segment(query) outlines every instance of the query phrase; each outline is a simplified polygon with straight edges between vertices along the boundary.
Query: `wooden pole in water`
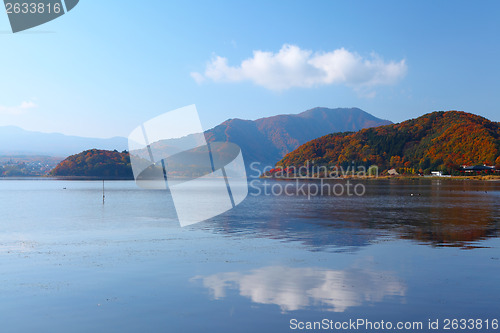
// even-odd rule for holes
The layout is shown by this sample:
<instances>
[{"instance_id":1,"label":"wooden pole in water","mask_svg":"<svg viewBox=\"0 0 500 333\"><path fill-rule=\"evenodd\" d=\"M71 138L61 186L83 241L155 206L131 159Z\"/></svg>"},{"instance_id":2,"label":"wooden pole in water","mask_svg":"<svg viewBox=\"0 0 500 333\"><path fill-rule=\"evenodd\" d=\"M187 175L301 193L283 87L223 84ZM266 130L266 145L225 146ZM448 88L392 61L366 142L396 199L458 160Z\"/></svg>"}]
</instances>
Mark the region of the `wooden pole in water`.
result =
<instances>
[{"instance_id":1,"label":"wooden pole in water","mask_svg":"<svg viewBox=\"0 0 500 333\"><path fill-rule=\"evenodd\" d=\"M102 196L103 201L103 205L104 205L105 199L104 184L104 178L102 182L102 186L103 198Z\"/></svg>"}]
</instances>

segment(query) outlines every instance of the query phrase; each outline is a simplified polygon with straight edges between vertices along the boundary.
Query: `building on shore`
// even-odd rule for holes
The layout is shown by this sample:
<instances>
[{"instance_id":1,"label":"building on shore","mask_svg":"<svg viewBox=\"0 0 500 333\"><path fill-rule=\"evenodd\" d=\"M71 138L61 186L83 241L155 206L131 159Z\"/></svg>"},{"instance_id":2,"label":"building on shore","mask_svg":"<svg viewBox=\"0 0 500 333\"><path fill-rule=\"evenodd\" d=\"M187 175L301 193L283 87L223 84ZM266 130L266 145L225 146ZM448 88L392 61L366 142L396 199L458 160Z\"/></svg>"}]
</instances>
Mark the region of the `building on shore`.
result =
<instances>
[{"instance_id":1,"label":"building on shore","mask_svg":"<svg viewBox=\"0 0 500 333\"><path fill-rule=\"evenodd\" d=\"M498 170L494 167L496 166L488 166L484 164L485 165L476 165L472 166L462 165L460 171L463 172L469 173L480 172L499 172L500 170Z\"/></svg>"}]
</instances>

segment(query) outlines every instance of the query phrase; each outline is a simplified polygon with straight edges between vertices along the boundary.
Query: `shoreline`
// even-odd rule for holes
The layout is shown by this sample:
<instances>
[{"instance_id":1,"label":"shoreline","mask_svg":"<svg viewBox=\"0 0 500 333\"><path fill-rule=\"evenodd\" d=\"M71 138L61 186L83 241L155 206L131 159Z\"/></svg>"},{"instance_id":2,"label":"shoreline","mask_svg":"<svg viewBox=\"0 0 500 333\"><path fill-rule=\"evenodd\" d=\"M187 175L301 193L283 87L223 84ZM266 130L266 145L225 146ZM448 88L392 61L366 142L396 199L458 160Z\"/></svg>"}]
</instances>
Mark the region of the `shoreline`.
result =
<instances>
[{"instance_id":1,"label":"shoreline","mask_svg":"<svg viewBox=\"0 0 500 333\"><path fill-rule=\"evenodd\" d=\"M0 176L0 180L65 180L76 181L78 180L87 181L134 181L134 178L120 177L111 177L107 178L88 176L20 176L6 177Z\"/></svg>"},{"instance_id":2,"label":"shoreline","mask_svg":"<svg viewBox=\"0 0 500 333\"><path fill-rule=\"evenodd\" d=\"M478 175L474 176L432 176L415 176L411 175L405 176L406 175L391 176L387 175L375 177L376 176L354 176L350 176L336 177L335 178L331 177L270 177L262 176L258 178L263 179L286 180L349 180L353 179L362 180L421 180L425 179L430 180L467 180L490 181L500 181L500 176L492 175L482 176Z\"/></svg>"},{"instance_id":3,"label":"shoreline","mask_svg":"<svg viewBox=\"0 0 500 333\"><path fill-rule=\"evenodd\" d=\"M255 179L289 180L350 180L354 179L359 180L468 180L500 182L500 175L498 176L450 176L442 177L444 176L404 176L406 175L390 176L386 175L377 177L371 176L351 176L335 177L271 177L261 176ZM88 176L24 176L6 177L0 176L0 180L57 180L103 181L134 181L134 178L120 177L113 177L107 178Z\"/></svg>"}]
</instances>

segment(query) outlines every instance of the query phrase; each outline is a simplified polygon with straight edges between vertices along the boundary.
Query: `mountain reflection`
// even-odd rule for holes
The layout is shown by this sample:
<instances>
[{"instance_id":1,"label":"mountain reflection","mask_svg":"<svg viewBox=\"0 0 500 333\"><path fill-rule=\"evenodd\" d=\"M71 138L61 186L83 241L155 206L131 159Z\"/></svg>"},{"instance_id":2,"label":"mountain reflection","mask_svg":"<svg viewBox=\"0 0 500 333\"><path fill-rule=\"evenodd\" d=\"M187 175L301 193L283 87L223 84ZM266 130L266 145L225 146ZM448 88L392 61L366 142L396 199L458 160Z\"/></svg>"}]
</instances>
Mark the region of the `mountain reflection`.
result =
<instances>
[{"instance_id":1,"label":"mountain reflection","mask_svg":"<svg viewBox=\"0 0 500 333\"><path fill-rule=\"evenodd\" d=\"M500 236L500 182L446 181L423 179L418 181L389 180L365 181L366 193L363 197L347 197L321 196L309 198L305 196L249 196L245 202L228 213L213 219L213 223L201 226L219 233L232 234L250 234L260 237L300 242L311 250L353 251L360 247L367 246L380 239L397 238L415 240L422 244L434 246L456 246L464 248L480 247L483 240Z\"/></svg>"},{"instance_id":2,"label":"mountain reflection","mask_svg":"<svg viewBox=\"0 0 500 333\"><path fill-rule=\"evenodd\" d=\"M282 311L293 311L314 306L336 312L343 312L348 308L362 305L366 303L382 302L385 297L396 296L404 297L406 292L406 285L397 278L393 272L385 271L377 271L364 268L349 268L345 270L330 270L319 268L296 268L280 266L268 266L245 273L235 272L223 273L207 276L197 276L192 280L201 280L204 287L208 288L212 296L218 300L226 297L228 291L234 289L238 291L240 296L249 298L252 302L260 304L274 304L279 306Z\"/></svg>"}]
</instances>

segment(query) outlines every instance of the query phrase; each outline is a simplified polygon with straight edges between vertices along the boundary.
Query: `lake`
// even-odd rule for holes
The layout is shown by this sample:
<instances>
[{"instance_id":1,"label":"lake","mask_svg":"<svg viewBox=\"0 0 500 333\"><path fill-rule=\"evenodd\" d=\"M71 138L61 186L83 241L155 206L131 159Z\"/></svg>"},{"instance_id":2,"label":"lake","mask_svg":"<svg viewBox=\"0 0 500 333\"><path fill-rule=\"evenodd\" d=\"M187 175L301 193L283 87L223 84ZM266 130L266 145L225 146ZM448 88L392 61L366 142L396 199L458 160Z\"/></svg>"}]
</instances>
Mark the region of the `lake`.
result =
<instances>
[{"instance_id":1,"label":"lake","mask_svg":"<svg viewBox=\"0 0 500 333\"><path fill-rule=\"evenodd\" d=\"M373 332L379 322L417 326L405 331L431 332L429 320L444 330L448 320L474 319L470 331L495 331L495 320L500 319L500 230L500 182L443 179L356 181L366 188L362 196L306 195L297 191L292 195L264 195L262 180L254 183L246 200L236 208L202 223L180 228L171 198L167 192L138 189L134 182L112 181L105 182L105 203L102 202L102 181L67 181L44 179L0 180L0 319L2 332L290 332L318 323L335 325L360 320L362 332ZM270 185L283 186L284 181L268 181ZM314 184L314 179L300 183ZM356 331L350 328L339 331Z\"/></svg>"}]
</instances>

